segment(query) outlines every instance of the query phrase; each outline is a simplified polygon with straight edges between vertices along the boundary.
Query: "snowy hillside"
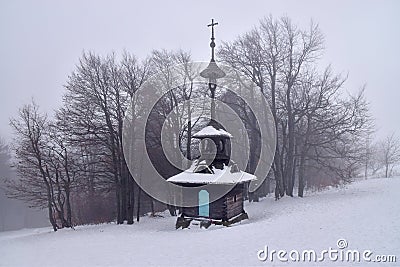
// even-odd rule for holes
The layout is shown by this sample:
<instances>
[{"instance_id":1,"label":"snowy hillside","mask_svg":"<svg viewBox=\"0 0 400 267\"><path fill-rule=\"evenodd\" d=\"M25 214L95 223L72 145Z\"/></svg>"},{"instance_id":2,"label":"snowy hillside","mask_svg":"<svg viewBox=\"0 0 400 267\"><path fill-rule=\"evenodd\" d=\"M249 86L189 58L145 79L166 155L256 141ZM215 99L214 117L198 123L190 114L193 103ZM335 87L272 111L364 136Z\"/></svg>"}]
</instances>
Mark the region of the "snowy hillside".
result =
<instances>
[{"instance_id":1,"label":"snowy hillside","mask_svg":"<svg viewBox=\"0 0 400 267\"><path fill-rule=\"evenodd\" d=\"M291 250L315 250L319 258L322 250L338 249L337 240L345 239L348 246L341 251L352 250L371 251L370 259L375 259L376 255L396 255L398 263L369 263L368 266L395 266L400 264L400 178L374 179L357 182L344 188L337 188L318 193L309 194L302 199L285 197L278 202L269 197L258 203L247 203L246 209L251 219L231 227L213 226L206 230L192 224L191 229L175 230L174 226L176 218L167 215L163 218L146 218L132 226L111 224L79 227L75 230L62 230L55 233L49 228L34 229L0 233L0 266L151 266L155 265L180 266L285 266L289 263L302 266L309 266L310 262L293 262L288 255ZM266 247L270 250L284 250L288 253L285 257L289 262L280 262L275 254L273 260L259 261L257 253ZM325 261L312 264L316 266L348 266L348 262L338 260L334 262L325 254ZM362 258L360 263L351 263L357 266L366 266Z\"/></svg>"}]
</instances>

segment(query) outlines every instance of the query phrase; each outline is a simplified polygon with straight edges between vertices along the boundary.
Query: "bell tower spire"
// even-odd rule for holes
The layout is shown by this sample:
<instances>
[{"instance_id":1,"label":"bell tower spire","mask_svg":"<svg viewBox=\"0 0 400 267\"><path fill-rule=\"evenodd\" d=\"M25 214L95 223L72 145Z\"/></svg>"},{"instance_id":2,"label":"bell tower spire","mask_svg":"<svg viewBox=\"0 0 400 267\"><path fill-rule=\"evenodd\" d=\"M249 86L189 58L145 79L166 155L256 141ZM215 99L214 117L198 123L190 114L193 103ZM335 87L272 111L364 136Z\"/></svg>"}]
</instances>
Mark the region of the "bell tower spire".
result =
<instances>
[{"instance_id":1,"label":"bell tower spire","mask_svg":"<svg viewBox=\"0 0 400 267\"><path fill-rule=\"evenodd\" d=\"M209 91L210 89L211 95L211 124L215 124L215 100L214 102L215 95L215 91L217 87L217 79L222 78L226 76L225 72L221 69L218 66L215 61L215 57L214 52L215 45L214 26L218 25L218 23L213 21L215 19L211 19L211 24L206 25L211 28L211 41L210 45L211 49L211 60L208 66L204 70L200 72L200 76L204 78L208 79Z\"/></svg>"},{"instance_id":2,"label":"bell tower spire","mask_svg":"<svg viewBox=\"0 0 400 267\"><path fill-rule=\"evenodd\" d=\"M211 27L211 41L210 45L211 49L211 62L215 62L214 53L215 44L214 40L215 42L214 31L214 26L218 25L218 22L214 22L214 19L212 19L210 24L206 25L209 27Z\"/></svg>"}]
</instances>

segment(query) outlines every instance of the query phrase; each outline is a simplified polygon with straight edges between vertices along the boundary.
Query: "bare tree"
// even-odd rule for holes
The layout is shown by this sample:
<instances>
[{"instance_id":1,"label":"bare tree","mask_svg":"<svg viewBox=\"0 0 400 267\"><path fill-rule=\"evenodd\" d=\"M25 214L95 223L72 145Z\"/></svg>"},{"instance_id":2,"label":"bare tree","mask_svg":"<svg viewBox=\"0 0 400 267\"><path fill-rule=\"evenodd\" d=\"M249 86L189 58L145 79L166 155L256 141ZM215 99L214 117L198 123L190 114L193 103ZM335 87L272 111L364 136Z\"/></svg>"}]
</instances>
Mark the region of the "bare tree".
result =
<instances>
[{"instance_id":1,"label":"bare tree","mask_svg":"<svg viewBox=\"0 0 400 267\"><path fill-rule=\"evenodd\" d=\"M329 171L329 175L332 176L332 172L337 176L346 180L352 178L358 170L364 158L362 142L366 131L370 129L371 121L368 112L368 104L364 97L364 88L358 94L347 98L339 97L340 92L346 79L338 75L334 75L329 66L321 75L317 74L311 70L308 75L302 79L301 86L297 91L295 97L294 109L296 120L296 143L298 163L298 195L303 197L303 192L306 181L304 177L306 173L305 167L312 168L318 166L312 166L311 162L324 166ZM321 173L320 177L325 177Z\"/></svg>"},{"instance_id":2,"label":"bare tree","mask_svg":"<svg viewBox=\"0 0 400 267\"><path fill-rule=\"evenodd\" d=\"M287 136L285 132L287 140L286 154L284 175L286 183L286 194L293 197L295 158L295 115L293 108L293 97L296 83L298 83L303 70L307 64L311 64L320 56L322 48L323 37L317 24L311 23L309 31L299 31L289 18L285 17L281 20L282 22L283 32L285 48L283 74L285 90L285 101L284 101L287 114Z\"/></svg>"},{"instance_id":3,"label":"bare tree","mask_svg":"<svg viewBox=\"0 0 400 267\"><path fill-rule=\"evenodd\" d=\"M371 125L370 129L367 129L364 136L363 135L365 142L365 148L363 157L364 163L364 178L367 179L369 175L369 170L373 169L373 167L371 167L374 155L374 149L373 136L372 137L374 127L371 123Z\"/></svg>"},{"instance_id":4,"label":"bare tree","mask_svg":"<svg viewBox=\"0 0 400 267\"><path fill-rule=\"evenodd\" d=\"M279 88L278 83L278 76L283 64L283 38L279 21L275 20L271 16L261 21L261 26L246 34L240 37L235 41L231 43L224 43L219 51L219 55L223 61L239 71L255 82L265 96L270 97L271 109L273 117L276 122L279 120L277 97ZM274 158L273 169L276 183L275 194L276 199L284 195L283 168L283 161L281 147L281 137L278 133L276 145L276 153ZM277 122L275 125L277 134L279 131L279 125Z\"/></svg>"},{"instance_id":5,"label":"bare tree","mask_svg":"<svg viewBox=\"0 0 400 267\"><path fill-rule=\"evenodd\" d=\"M294 88L298 82L306 65L315 60L321 52L323 39L317 25L311 23L310 30L306 31L299 30L286 16L279 20L275 20L270 16L261 21L261 25L252 31L240 37L233 44L225 43L220 51L220 55L224 61L240 71L254 81L265 95L270 99L272 113L276 122L277 142L273 168L276 182L275 198L283 196L285 192L292 196L293 186L294 161L295 151L295 121L292 101Z\"/></svg>"},{"instance_id":6,"label":"bare tree","mask_svg":"<svg viewBox=\"0 0 400 267\"><path fill-rule=\"evenodd\" d=\"M115 192L117 223L122 224L125 220L129 224L133 224L134 202L134 193L135 189L139 190L131 176L125 160L122 143L123 121L126 110L135 92L147 78L150 70L147 59L141 63L132 55L125 52L120 63L116 61L114 53L106 57L101 57L92 53L84 53L77 68L70 77L66 85L67 92L64 98L64 106L60 114L68 118L71 135L71 140L85 148L82 152L90 152L93 156L85 155L93 160L97 160L96 166L102 165L101 169L107 170L102 182ZM96 150L102 154L96 155Z\"/></svg>"},{"instance_id":7,"label":"bare tree","mask_svg":"<svg viewBox=\"0 0 400 267\"><path fill-rule=\"evenodd\" d=\"M48 156L51 154L48 144L48 121L46 115L40 113L37 105L33 102L20 109L18 118L11 119L11 125L15 131L15 135L13 146L17 162L16 166L19 180L15 181L8 181L7 188L9 197L20 199L28 203L33 206L40 207L47 207L49 219L54 231L57 231L57 226L54 214L54 190L52 177L50 177L49 160Z\"/></svg>"},{"instance_id":8,"label":"bare tree","mask_svg":"<svg viewBox=\"0 0 400 267\"><path fill-rule=\"evenodd\" d=\"M392 174L393 169L396 165L400 163L400 141L398 137L393 133L380 142L379 145L381 156L381 160L384 167L385 176L386 178L391 176Z\"/></svg>"},{"instance_id":9,"label":"bare tree","mask_svg":"<svg viewBox=\"0 0 400 267\"><path fill-rule=\"evenodd\" d=\"M370 176L375 176L378 174L379 170L381 170L383 166L383 163L381 159L380 153L379 142L375 142L377 141L370 143L370 155L369 159L368 168L370 172Z\"/></svg>"}]
</instances>

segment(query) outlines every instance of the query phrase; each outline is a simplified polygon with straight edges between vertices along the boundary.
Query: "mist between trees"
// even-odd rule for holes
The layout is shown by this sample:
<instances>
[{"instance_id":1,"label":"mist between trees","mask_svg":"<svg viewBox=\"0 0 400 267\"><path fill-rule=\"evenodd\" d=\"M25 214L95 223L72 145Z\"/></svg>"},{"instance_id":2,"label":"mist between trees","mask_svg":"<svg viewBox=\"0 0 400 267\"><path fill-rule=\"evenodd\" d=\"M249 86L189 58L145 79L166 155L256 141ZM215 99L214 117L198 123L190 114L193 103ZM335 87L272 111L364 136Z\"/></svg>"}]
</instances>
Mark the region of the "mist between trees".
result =
<instances>
[{"instance_id":1,"label":"mist between trees","mask_svg":"<svg viewBox=\"0 0 400 267\"><path fill-rule=\"evenodd\" d=\"M116 220L118 224L127 223L132 224L148 211L154 216L159 211L169 209L171 215L176 215L177 208L159 203L143 192L132 178L124 158L122 142L123 119L133 97L134 106L146 105L146 99L135 99L135 91L154 73L162 73L164 86L171 84L170 67L180 64L182 71L182 86L171 91L162 98L155 109L156 115L148 136L159 132L163 126L171 129L166 141L177 146L187 158L191 159L199 155L192 135L195 130L206 122L195 109L207 112L209 104L199 100L208 93L204 88L193 86L193 72L190 68L191 56L187 51L155 51L145 60L140 61L133 55L125 51L120 59L113 53L102 57L94 52L84 52L71 75L67 77L62 105L51 119L33 102L22 107L17 117L10 119L15 135L11 148L14 155L12 162L18 176L6 178L5 187L8 197L24 200L29 206L46 209L54 230L79 224L108 222ZM318 67L318 60L323 56L324 38L317 24L312 23L305 29L299 28L286 17L276 19L266 16L253 30L241 35L234 40L217 46L217 60L230 66L254 82L269 101L277 133L276 151L271 170L261 187L255 193L245 195L254 202L272 192L277 200L286 195L303 197L305 188L310 190L349 182L355 177L377 175L382 171L386 177L393 175L394 167L400 160L400 147L398 139L393 135L380 142L373 142L374 125L363 87L354 95L346 93L346 77L335 73L329 65L324 70ZM220 91L215 98L227 101L234 101L235 110L246 125L250 151L250 161L245 168L252 173L258 161L255 144L261 138L247 105L239 100L231 97L228 92ZM147 144L149 153L157 163L157 168L166 179L177 172L162 155L161 143L156 140ZM2 147L2 163L8 162L10 158L5 143ZM146 173L134 173L145 180ZM171 117L170 113L179 114Z\"/></svg>"}]
</instances>

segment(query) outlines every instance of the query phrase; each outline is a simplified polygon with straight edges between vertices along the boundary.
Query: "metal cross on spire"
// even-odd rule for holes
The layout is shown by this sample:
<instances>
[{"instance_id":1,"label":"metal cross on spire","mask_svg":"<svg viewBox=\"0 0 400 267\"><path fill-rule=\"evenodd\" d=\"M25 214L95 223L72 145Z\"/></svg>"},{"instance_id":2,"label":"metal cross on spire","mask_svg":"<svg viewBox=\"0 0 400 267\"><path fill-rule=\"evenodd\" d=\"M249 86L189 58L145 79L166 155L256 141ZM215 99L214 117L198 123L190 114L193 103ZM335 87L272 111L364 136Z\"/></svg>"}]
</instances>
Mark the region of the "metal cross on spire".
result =
<instances>
[{"instance_id":1,"label":"metal cross on spire","mask_svg":"<svg viewBox=\"0 0 400 267\"><path fill-rule=\"evenodd\" d=\"M214 52L215 44L214 39L215 41L214 32L214 26L218 25L218 23L213 21L215 20L213 19L212 19L210 24L206 25L209 27L211 27L212 31L211 40L210 46L212 50L211 59L212 62L215 61L214 56Z\"/></svg>"}]
</instances>

